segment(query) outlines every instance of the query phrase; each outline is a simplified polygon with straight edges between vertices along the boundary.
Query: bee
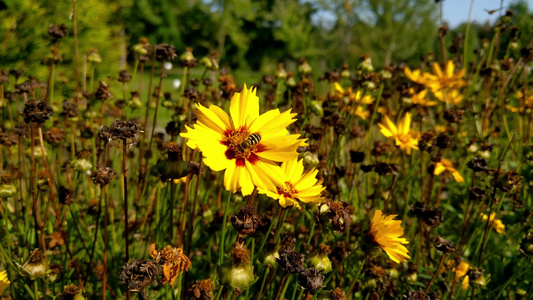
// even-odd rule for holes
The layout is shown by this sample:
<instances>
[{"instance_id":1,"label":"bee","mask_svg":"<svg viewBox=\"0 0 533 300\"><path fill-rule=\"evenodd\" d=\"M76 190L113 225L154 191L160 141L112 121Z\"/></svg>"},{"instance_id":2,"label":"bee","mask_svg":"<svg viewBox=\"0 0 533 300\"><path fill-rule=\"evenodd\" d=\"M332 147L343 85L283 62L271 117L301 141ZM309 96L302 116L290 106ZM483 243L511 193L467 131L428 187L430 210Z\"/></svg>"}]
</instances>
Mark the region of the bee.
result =
<instances>
[{"instance_id":1,"label":"bee","mask_svg":"<svg viewBox=\"0 0 533 300\"><path fill-rule=\"evenodd\" d=\"M241 151L243 151L254 145L258 144L261 140L261 136L259 133L256 133L252 134L245 140L239 144L239 147Z\"/></svg>"}]
</instances>

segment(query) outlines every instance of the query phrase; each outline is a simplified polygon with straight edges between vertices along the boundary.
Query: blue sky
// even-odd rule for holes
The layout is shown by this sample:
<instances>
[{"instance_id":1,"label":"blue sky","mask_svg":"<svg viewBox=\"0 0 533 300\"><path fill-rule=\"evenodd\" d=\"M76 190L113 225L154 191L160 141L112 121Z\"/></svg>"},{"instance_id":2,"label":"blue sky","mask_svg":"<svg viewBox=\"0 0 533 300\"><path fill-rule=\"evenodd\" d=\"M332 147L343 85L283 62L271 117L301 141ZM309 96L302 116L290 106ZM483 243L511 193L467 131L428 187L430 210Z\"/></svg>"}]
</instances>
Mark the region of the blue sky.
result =
<instances>
[{"instance_id":1,"label":"blue sky","mask_svg":"<svg viewBox=\"0 0 533 300\"><path fill-rule=\"evenodd\" d=\"M443 19L449 23L450 27L454 27L462 23L467 21L471 0L445 0L443 3ZM474 0L471 19L477 22L483 23L487 20L494 21L498 16L498 12L490 15L484 10L490 10L499 9L502 0ZM533 0L527 0L530 11L533 7ZM509 0L504 0L503 8L507 7L511 1ZM505 10L501 12L504 14Z\"/></svg>"}]
</instances>

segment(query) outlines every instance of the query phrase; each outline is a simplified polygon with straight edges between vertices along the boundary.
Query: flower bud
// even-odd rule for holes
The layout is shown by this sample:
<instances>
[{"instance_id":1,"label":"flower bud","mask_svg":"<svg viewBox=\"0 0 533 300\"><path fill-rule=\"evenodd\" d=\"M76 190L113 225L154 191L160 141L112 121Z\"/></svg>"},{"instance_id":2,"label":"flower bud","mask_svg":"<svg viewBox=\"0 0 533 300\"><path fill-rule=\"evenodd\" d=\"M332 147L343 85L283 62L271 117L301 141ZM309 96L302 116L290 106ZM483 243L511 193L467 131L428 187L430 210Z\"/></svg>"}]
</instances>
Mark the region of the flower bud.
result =
<instances>
[{"instance_id":1,"label":"flower bud","mask_svg":"<svg viewBox=\"0 0 533 300\"><path fill-rule=\"evenodd\" d=\"M321 117L322 117L324 113L323 110L322 103L319 101L311 101L310 105L310 109L316 116Z\"/></svg>"},{"instance_id":2,"label":"flower bud","mask_svg":"<svg viewBox=\"0 0 533 300\"><path fill-rule=\"evenodd\" d=\"M320 161L317 154L316 153L312 153L308 151L304 153L303 157L304 161L303 161L305 166L312 167L317 167L320 162Z\"/></svg>"},{"instance_id":3,"label":"flower bud","mask_svg":"<svg viewBox=\"0 0 533 300\"><path fill-rule=\"evenodd\" d=\"M311 66L310 66L305 58L301 58L300 61L300 63L298 67L298 72L303 75L307 75L311 73L312 71L312 70Z\"/></svg>"},{"instance_id":4,"label":"flower bud","mask_svg":"<svg viewBox=\"0 0 533 300\"><path fill-rule=\"evenodd\" d=\"M36 146L35 145L33 154L36 159L40 159L43 158L43 154L42 150L40 146ZM28 147L25 152L26 157L30 158L31 156L31 147ZM46 149L44 154L46 155Z\"/></svg>"},{"instance_id":5,"label":"flower bud","mask_svg":"<svg viewBox=\"0 0 533 300\"><path fill-rule=\"evenodd\" d=\"M87 57L87 61L94 64L98 64L102 62L102 60L99 54L98 55L98 50L94 49L91 49L89 54Z\"/></svg>"},{"instance_id":6,"label":"flower bud","mask_svg":"<svg viewBox=\"0 0 533 300\"><path fill-rule=\"evenodd\" d=\"M78 158L72 160L69 165L76 171L82 173L90 174L93 166L92 165L92 164L88 159L84 158Z\"/></svg>"},{"instance_id":7,"label":"flower bud","mask_svg":"<svg viewBox=\"0 0 533 300\"><path fill-rule=\"evenodd\" d=\"M250 261L250 256L249 252L245 247L244 243L236 242L232 251L232 255L231 259L222 264L218 270L218 274L220 281L220 283L228 287L233 288L239 293L247 289L255 280L255 276L253 270L253 266Z\"/></svg>"},{"instance_id":8,"label":"flower bud","mask_svg":"<svg viewBox=\"0 0 533 300\"><path fill-rule=\"evenodd\" d=\"M287 78L287 74L288 75L285 69L284 68L284 64L282 63L278 63L278 67L276 72L275 73L275 77L278 79L283 79Z\"/></svg>"},{"instance_id":9,"label":"flower bud","mask_svg":"<svg viewBox=\"0 0 533 300\"><path fill-rule=\"evenodd\" d=\"M332 269L332 263L328 256L328 255L331 251L327 245L323 244L321 244L319 249L315 252L311 254L310 255L306 262L308 266L309 266L313 267L319 271L323 272L324 274L330 272Z\"/></svg>"},{"instance_id":10,"label":"flower bud","mask_svg":"<svg viewBox=\"0 0 533 300\"><path fill-rule=\"evenodd\" d=\"M0 185L0 197L2 198L6 198L15 196L17 193L17 189L15 185L11 184L3 183L4 184Z\"/></svg>"}]
</instances>

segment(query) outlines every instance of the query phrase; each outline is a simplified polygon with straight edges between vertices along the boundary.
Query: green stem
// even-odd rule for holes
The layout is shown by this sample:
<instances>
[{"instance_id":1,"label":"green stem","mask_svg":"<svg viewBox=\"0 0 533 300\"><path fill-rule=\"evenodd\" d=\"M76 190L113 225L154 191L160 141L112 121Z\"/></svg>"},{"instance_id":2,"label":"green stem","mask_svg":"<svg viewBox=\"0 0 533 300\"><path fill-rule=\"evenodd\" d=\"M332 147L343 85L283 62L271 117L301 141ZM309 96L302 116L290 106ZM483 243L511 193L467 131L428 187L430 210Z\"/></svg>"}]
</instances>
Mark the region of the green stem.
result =
<instances>
[{"instance_id":1,"label":"green stem","mask_svg":"<svg viewBox=\"0 0 533 300\"><path fill-rule=\"evenodd\" d=\"M218 261L219 265L221 265L223 261L224 255L224 246L226 234L226 223L232 194L233 193L229 192L227 194L224 214L222 226L221 239L220 238L219 256Z\"/></svg>"},{"instance_id":2,"label":"green stem","mask_svg":"<svg viewBox=\"0 0 533 300\"><path fill-rule=\"evenodd\" d=\"M38 289L38 284L37 280L33 280L34 284L34 296L35 300L39 300Z\"/></svg>"}]
</instances>

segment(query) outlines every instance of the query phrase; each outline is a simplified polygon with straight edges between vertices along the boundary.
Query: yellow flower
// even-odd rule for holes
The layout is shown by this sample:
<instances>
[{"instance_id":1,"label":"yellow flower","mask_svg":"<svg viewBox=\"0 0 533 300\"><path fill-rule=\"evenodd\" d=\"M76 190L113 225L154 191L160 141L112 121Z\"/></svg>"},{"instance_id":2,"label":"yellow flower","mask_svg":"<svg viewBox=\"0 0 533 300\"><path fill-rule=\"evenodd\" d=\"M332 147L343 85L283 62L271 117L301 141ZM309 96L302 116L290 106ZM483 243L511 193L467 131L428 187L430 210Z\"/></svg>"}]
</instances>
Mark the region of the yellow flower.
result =
<instances>
[{"instance_id":1,"label":"yellow flower","mask_svg":"<svg viewBox=\"0 0 533 300\"><path fill-rule=\"evenodd\" d=\"M259 193L263 193L272 198L279 201L280 206L285 207L294 205L296 207L300 209L300 206L297 200L306 203L316 203L325 200L321 197L321 193L325 188L317 181L316 176L319 171L313 168L304 174L304 169L303 160L294 159L288 162L282 163L281 168L283 171L283 182L274 189L267 190L259 189Z\"/></svg>"},{"instance_id":2,"label":"yellow flower","mask_svg":"<svg viewBox=\"0 0 533 300\"><path fill-rule=\"evenodd\" d=\"M490 222L496 231L501 234L505 234L505 226L500 219L496 219L495 221L495 213L491 213L489 222ZM487 219L487 215L482 213L482 217L483 221L486 221Z\"/></svg>"},{"instance_id":3,"label":"yellow flower","mask_svg":"<svg viewBox=\"0 0 533 300\"><path fill-rule=\"evenodd\" d=\"M462 260L458 267L453 269L454 273L454 277L453 281L455 282L463 278L461 285L463 290L464 290L468 289L469 285L469 276L465 274L467 274L469 270L470 266L469 264L463 261Z\"/></svg>"},{"instance_id":4,"label":"yellow flower","mask_svg":"<svg viewBox=\"0 0 533 300\"><path fill-rule=\"evenodd\" d=\"M427 81L427 77L428 73L421 73L421 70L417 69L413 71L408 67L405 67L404 72L405 70L405 75L412 81L422 85L426 85Z\"/></svg>"},{"instance_id":5,"label":"yellow flower","mask_svg":"<svg viewBox=\"0 0 533 300\"><path fill-rule=\"evenodd\" d=\"M464 96L460 94L458 90L456 89L452 89L450 90L445 90L433 91L433 93L437 99L441 101L446 103L450 103L456 105L460 103L464 98Z\"/></svg>"},{"instance_id":6,"label":"yellow flower","mask_svg":"<svg viewBox=\"0 0 533 300\"><path fill-rule=\"evenodd\" d=\"M370 114L370 112L366 110L362 109L364 108L360 106L358 106L356 110L355 106L354 108L343 107L345 108L342 110L349 111L350 114L355 115L359 117L364 120L368 118Z\"/></svg>"},{"instance_id":7,"label":"yellow flower","mask_svg":"<svg viewBox=\"0 0 533 300\"><path fill-rule=\"evenodd\" d=\"M275 189L277 183L282 176L280 167L275 163L295 159L298 155L296 149L301 145L305 145L304 140L299 139L300 134L288 135L287 126L296 121L295 114L291 114L289 110L282 113L277 109L271 110L259 116L259 100L253 88L247 89L245 85L241 93L235 93L231 100L230 107L230 116L220 108L213 105L208 108L196 103L196 109L197 122L193 128L186 126L187 132L181 133L182 137L188 139L187 146L202 151L204 163L215 171L225 170L224 181L225 188L233 193L240 189L243 195L251 194L255 186L266 189Z\"/></svg>"},{"instance_id":8,"label":"yellow flower","mask_svg":"<svg viewBox=\"0 0 533 300\"><path fill-rule=\"evenodd\" d=\"M519 107L509 106L511 105L506 105L505 107L512 112L518 112L522 113L528 108L532 108L533 106L533 95L530 95L526 97L524 97L524 93L522 91L518 91L517 93L517 97L520 101L519 103Z\"/></svg>"},{"instance_id":9,"label":"yellow flower","mask_svg":"<svg viewBox=\"0 0 533 300\"><path fill-rule=\"evenodd\" d=\"M374 102L374 98L370 95L366 95L364 97L362 93L359 89L356 93L353 93L351 86L346 90L343 89L341 85L337 82L335 82L335 89L337 93L343 96L347 96L349 100L358 103L366 104L370 104Z\"/></svg>"},{"instance_id":10,"label":"yellow flower","mask_svg":"<svg viewBox=\"0 0 533 300\"><path fill-rule=\"evenodd\" d=\"M0 272L0 296L1 296L10 284L10 282L7 277L7 273L5 270Z\"/></svg>"},{"instance_id":11,"label":"yellow flower","mask_svg":"<svg viewBox=\"0 0 533 300\"><path fill-rule=\"evenodd\" d=\"M427 90L423 90L417 94L414 93L414 89L411 88L410 91L412 95L411 98L411 100L413 104L417 104L423 106L433 106L438 104L438 102L429 100L426 96L427 94Z\"/></svg>"},{"instance_id":12,"label":"yellow flower","mask_svg":"<svg viewBox=\"0 0 533 300\"><path fill-rule=\"evenodd\" d=\"M396 140L396 145L400 147L400 149L406 151L407 155L411 153L411 149L415 149L418 150L418 139L415 135L410 129L411 117L411 113L406 113L405 117L399 122L398 127L385 115L384 117L385 119L384 124L378 123L381 133L386 137Z\"/></svg>"},{"instance_id":13,"label":"yellow flower","mask_svg":"<svg viewBox=\"0 0 533 300\"><path fill-rule=\"evenodd\" d=\"M407 248L402 245L410 243L404 238L400 238L403 234L403 229L401 226L402 221L396 220L392 220L398 215L391 215L386 217L383 215L381 210L376 210L370 225L370 234L375 242L382 248L393 261L397 263L402 262L406 262L409 257Z\"/></svg>"},{"instance_id":14,"label":"yellow flower","mask_svg":"<svg viewBox=\"0 0 533 300\"><path fill-rule=\"evenodd\" d=\"M435 167L434 174L435 175L439 175L446 170L452 173L452 175L457 182L464 182L464 180L460 173L454 168L452 163L450 160L442 158L440 162L437 162Z\"/></svg>"},{"instance_id":15,"label":"yellow flower","mask_svg":"<svg viewBox=\"0 0 533 300\"><path fill-rule=\"evenodd\" d=\"M459 88L466 85L466 83L463 79L465 72L464 68L457 73L454 73L455 67L453 61L449 60L446 65L445 71L444 73L439 64L440 63L434 62L432 66L433 74L429 74L425 73L426 81L425 86L430 87L433 91L437 91L446 88L450 88L454 89Z\"/></svg>"}]
</instances>

